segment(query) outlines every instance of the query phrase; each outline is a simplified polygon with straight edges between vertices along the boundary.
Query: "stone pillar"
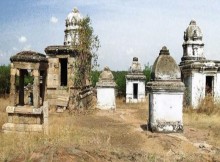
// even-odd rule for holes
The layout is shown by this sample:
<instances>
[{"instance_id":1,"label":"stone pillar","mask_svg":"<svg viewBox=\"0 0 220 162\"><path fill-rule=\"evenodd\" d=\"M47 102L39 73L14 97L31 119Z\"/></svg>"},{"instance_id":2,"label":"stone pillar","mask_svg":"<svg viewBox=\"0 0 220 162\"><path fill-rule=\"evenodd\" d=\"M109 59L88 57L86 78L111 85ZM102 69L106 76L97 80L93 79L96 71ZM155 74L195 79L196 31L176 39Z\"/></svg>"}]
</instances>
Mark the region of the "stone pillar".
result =
<instances>
[{"instance_id":1,"label":"stone pillar","mask_svg":"<svg viewBox=\"0 0 220 162\"><path fill-rule=\"evenodd\" d=\"M49 127L48 129L49 125L48 120L49 115L48 110L48 101L44 101L43 104L43 124L44 134L48 135L49 133Z\"/></svg>"},{"instance_id":2,"label":"stone pillar","mask_svg":"<svg viewBox=\"0 0 220 162\"><path fill-rule=\"evenodd\" d=\"M10 73L10 104L14 106L16 105L16 84L15 86L16 80L16 69L15 68L11 68ZM11 66L13 66L12 64Z\"/></svg>"},{"instance_id":3,"label":"stone pillar","mask_svg":"<svg viewBox=\"0 0 220 162\"><path fill-rule=\"evenodd\" d=\"M24 104L24 70L20 69L19 84L19 105L23 106Z\"/></svg>"},{"instance_id":4,"label":"stone pillar","mask_svg":"<svg viewBox=\"0 0 220 162\"><path fill-rule=\"evenodd\" d=\"M33 104L35 108L39 108L40 106L40 75L39 70L33 70L34 81L33 88Z\"/></svg>"}]
</instances>

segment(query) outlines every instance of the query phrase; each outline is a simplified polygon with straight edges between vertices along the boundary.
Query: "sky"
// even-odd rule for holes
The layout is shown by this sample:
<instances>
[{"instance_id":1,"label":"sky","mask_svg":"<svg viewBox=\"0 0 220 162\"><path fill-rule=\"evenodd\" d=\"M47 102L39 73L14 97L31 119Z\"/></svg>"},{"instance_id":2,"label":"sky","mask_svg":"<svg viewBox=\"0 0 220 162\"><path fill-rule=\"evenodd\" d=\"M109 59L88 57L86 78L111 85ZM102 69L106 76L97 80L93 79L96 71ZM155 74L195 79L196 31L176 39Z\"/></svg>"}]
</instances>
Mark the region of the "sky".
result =
<instances>
[{"instance_id":1,"label":"sky","mask_svg":"<svg viewBox=\"0 0 220 162\"><path fill-rule=\"evenodd\" d=\"M205 55L207 59L216 60L220 60L220 1L216 0L132 0L18 0L0 0L0 65L10 63L10 57L23 50L33 50L45 54L44 50L47 46L54 45L63 45L64 37L65 19L75 6L83 16L89 16L91 20L95 35L98 35L101 46L98 52L99 57L98 62L100 65L99 70L106 66L113 70L127 70L131 65L133 57L138 57L143 68L146 65L152 65L159 54L160 49L164 46L168 48L172 57L179 63L183 54L182 45L184 32L192 19L196 20L197 24L201 29L203 33L203 40L205 44Z\"/></svg>"}]
</instances>

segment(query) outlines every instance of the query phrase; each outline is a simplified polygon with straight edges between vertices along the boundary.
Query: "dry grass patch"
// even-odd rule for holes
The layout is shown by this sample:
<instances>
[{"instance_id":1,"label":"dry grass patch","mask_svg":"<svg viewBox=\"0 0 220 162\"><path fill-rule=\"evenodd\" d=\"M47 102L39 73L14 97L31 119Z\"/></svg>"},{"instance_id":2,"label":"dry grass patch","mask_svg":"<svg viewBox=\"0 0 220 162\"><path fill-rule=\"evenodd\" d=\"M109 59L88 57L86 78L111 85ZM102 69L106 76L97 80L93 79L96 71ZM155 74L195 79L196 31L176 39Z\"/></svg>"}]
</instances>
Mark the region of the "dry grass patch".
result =
<instances>
[{"instance_id":1,"label":"dry grass patch","mask_svg":"<svg viewBox=\"0 0 220 162\"><path fill-rule=\"evenodd\" d=\"M199 138L204 137L201 139L205 140L205 139L215 146L220 146L220 103L218 102L214 102L213 98L211 96L207 96L204 100L202 100L198 107L198 109L186 108L184 110L184 121L185 125L190 127L198 129L199 130L195 130L198 137Z\"/></svg>"},{"instance_id":2,"label":"dry grass patch","mask_svg":"<svg viewBox=\"0 0 220 162\"><path fill-rule=\"evenodd\" d=\"M7 114L5 112L6 107L9 105L9 99L7 98L0 98L0 127L2 127L2 126L7 120Z\"/></svg>"},{"instance_id":3,"label":"dry grass patch","mask_svg":"<svg viewBox=\"0 0 220 162\"><path fill-rule=\"evenodd\" d=\"M24 133L26 134L6 134L0 133L0 161L75 161L101 161L99 162L112 161L120 162L127 161L171 161L175 159L177 161L204 161L205 157L189 142L183 141L182 139L175 136L170 136L166 134L160 134L144 131L140 128L141 124L146 124L148 115L148 102L137 104L127 104L122 100L117 100L117 107L115 111L104 111L93 109L78 111L65 112L60 114L51 111L49 117L49 135L47 136L40 134ZM189 141L207 141L218 147L219 145L219 117L218 113L215 113L208 115L202 112L199 113L194 110L188 110L184 112L184 135L178 135L182 137L186 136ZM0 113L2 119L1 118L3 124L6 120L6 114L3 109Z\"/></svg>"}]
</instances>

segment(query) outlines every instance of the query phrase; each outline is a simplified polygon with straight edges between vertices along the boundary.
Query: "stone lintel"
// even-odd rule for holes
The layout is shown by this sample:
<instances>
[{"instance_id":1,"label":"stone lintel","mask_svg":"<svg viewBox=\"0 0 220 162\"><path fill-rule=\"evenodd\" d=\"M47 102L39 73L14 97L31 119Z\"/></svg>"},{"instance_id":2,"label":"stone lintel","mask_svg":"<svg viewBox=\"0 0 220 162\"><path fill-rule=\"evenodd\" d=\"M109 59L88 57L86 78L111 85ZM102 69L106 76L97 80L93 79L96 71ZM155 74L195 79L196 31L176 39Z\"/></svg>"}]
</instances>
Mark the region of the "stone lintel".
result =
<instances>
[{"instance_id":1,"label":"stone lintel","mask_svg":"<svg viewBox=\"0 0 220 162\"><path fill-rule=\"evenodd\" d=\"M42 114L42 108L37 108L29 107L31 108L22 107L24 106L18 107L9 106L6 108L6 112L9 113L24 114L33 114L34 116L34 114L38 115ZM12 111L13 109L14 107L14 111Z\"/></svg>"},{"instance_id":2,"label":"stone lintel","mask_svg":"<svg viewBox=\"0 0 220 162\"><path fill-rule=\"evenodd\" d=\"M152 92L151 91L155 92L153 91L157 92L155 91L162 92L184 92L185 88L184 82L183 84L181 81L179 81L173 82L175 81L168 82L158 81L154 81L152 82L148 82L146 87L148 91Z\"/></svg>"},{"instance_id":3,"label":"stone lintel","mask_svg":"<svg viewBox=\"0 0 220 162\"><path fill-rule=\"evenodd\" d=\"M128 74L127 76L126 74L126 79L133 80L137 80L137 79L141 80L145 80L146 78L146 76L141 74Z\"/></svg>"},{"instance_id":4,"label":"stone lintel","mask_svg":"<svg viewBox=\"0 0 220 162\"><path fill-rule=\"evenodd\" d=\"M205 73L209 72L207 73L211 72L209 73L215 73L220 70L220 67L208 67L202 66L198 67L200 66L192 68L191 69L188 65L188 67L181 67L182 73L193 73L194 72Z\"/></svg>"},{"instance_id":5,"label":"stone lintel","mask_svg":"<svg viewBox=\"0 0 220 162\"><path fill-rule=\"evenodd\" d=\"M14 62L13 65L14 63L14 68L19 69L39 69L40 65L39 63L35 63L25 62Z\"/></svg>"},{"instance_id":6,"label":"stone lintel","mask_svg":"<svg viewBox=\"0 0 220 162\"><path fill-rule=\"evenodd\" d=\"M116 86L115 82L111 81L100 81L96 83L96 87L103 87L112 88L116 87Z\"/></svg>"},{"instance_id":7,"label":"stone lintel","mask_svg":"<svg viewBox=\"0 0 220 162\"><path fill-rule=\"evenodd\" d=\"M49 46L45 48L45 50L46 54L50 56L57 55L67 55L76 56L78 54L77 50L70 46L62 45L58 45L56 46Z\"/></svg>"}]
</instances>

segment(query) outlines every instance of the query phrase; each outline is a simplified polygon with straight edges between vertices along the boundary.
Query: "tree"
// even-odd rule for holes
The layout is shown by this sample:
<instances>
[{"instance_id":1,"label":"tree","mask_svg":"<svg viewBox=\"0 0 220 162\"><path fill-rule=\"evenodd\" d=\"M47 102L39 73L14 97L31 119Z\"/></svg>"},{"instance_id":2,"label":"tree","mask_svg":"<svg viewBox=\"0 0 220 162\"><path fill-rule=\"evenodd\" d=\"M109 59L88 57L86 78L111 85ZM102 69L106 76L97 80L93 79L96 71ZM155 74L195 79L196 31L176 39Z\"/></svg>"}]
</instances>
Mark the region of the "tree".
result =
<instances>
[{"instance_id":1,"label":"tree","mask_svg":"<svg viewBox=\"0 0 220 162\"><path fill-rule=\"evenodd\" d=\"M95 70L91 72L91 78L92 86L95 87L97 82L98 82L99 78L101 72L96 70Z\"/></svg>"},{"instance_id":2,"label":"tree","mask_svg":"<svg viewBox=\"0 0 220 162\"><path fill-rule=\"evenodd\" d=\"M0 94L2 94L6 95L6 93L9 93L10 89L10 65L3 65L1 66L0 67Z\"/></svg>"},{"instance_id":3,"label":"tree","mask_svg":"<svg viewBox=\"0 0 220 162\"><path fill-rule=\"evenodd\" d=\"M152 66L149 66L149 62L147 66L146 64L145 67L143 71L143 72L146 77L146 83L150 81L151 80L151 76Z\"/></svg>"},{"instance_id":4,"label":"tree","mask_svg":"<svg viewBox=\"0 0 220 162\"><path fill-rule=\"evenodd\" d=\"M126 94L126 78L125 78L127 74L127 71L114 71L111 73L113 73L116 84L117 85L116 88L118 92L118 96L125 96Z\"/></svg>"},{"instance_id":5,"label":"tree","mask_svg":"<svg viewBox=\"0 0 220 162\"><path fill-rule=\"evenodd\" d=\"M79 27L76 33L75 39L76 38L77 39L77 43L72 44L78 53L77 62L76 60L75 67L75 72L74 83L76 87L82 87L86 85L87 80L87 78L89 83L91 80L91 71L93 67L97 66L97 61L98 57L97 52L100 45L99 41L98 36L94 35L93 31L93 27L91 26L91 22L89 17L88 16L79 21ZM93 60L93 64L92 62Z\"/></svg>"}]
</instances>

